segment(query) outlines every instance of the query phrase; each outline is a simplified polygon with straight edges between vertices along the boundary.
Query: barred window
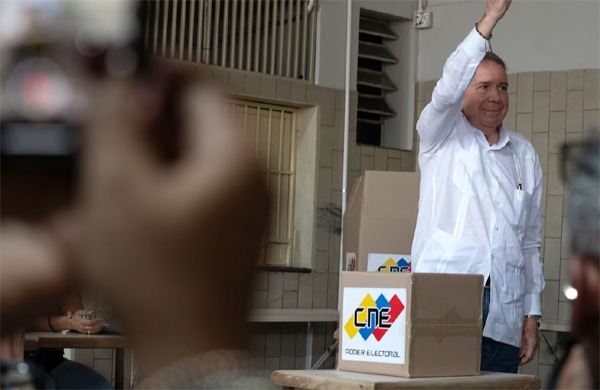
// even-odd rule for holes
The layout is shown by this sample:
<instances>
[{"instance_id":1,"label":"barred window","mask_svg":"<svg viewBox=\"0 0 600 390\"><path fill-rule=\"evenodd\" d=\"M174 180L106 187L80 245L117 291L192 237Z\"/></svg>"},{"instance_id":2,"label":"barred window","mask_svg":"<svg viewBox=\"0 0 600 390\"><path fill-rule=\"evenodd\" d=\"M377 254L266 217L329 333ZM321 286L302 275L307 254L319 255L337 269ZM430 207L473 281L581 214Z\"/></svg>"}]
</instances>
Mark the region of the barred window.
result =
<instances>
[{"instance_id":1,"label":"barred window","mask_svg":"<svg viewBox=\"0 0 600 390\"><path fill-rule=\"evenodd\" d=\"M255 152L260 161L268 189L271 196L272 205L270 210L268 235L265 239L259 264L277 266L291 266L293 258L295 175L295 161L297 114L295 109L286 107L237 100L233 104L233 111L238 122L242 124L244 131L244 140Z\"/></svg>"}]
</instances>

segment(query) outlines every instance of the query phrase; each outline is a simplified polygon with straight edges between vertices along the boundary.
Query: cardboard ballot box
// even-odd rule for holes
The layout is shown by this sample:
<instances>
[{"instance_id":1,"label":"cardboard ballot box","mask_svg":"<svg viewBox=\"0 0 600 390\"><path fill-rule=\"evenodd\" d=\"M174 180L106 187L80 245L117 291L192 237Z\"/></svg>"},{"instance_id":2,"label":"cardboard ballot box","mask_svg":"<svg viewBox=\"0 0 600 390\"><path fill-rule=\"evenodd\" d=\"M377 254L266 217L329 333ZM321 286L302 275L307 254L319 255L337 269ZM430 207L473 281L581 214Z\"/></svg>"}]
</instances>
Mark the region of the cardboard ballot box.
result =
<instances>
[{"instance_id":1,"label":"cardboard ballot box","mask_svg":"<svg viewBox=\"0 0 600 390\"><path fill-rule=\"evenodd\" d=\"M343 244L346 260L345 270L392 272L405 272L411 270L411 249L417 217L419 193L419 174L412 172L392 172L366 171L364 175L359 178L355 184L344 215L344 229Z\"/></svg>"},{"instance_id":2,"label":"cardboard ballot box","mask_svg":"<svg viewBox=\"0 0 600 390\"><path fill-rule=\"evenodd\" d=\"M482 305L483 275L415 273L342 272L342 308L340 312L340 323L338 361L338 370L409 377L420 377L480 375L480 352L482 329Z\"/></svg>"}]
</instances>

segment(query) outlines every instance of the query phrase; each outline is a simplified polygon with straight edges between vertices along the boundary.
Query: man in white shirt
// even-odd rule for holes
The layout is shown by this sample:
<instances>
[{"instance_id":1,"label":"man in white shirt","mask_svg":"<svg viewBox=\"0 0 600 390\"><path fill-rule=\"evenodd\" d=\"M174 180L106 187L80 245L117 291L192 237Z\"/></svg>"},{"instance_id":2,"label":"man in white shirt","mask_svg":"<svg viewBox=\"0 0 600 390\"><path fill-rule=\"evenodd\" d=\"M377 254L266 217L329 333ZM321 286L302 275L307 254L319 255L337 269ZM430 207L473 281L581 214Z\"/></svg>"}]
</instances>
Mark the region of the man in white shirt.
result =
<instances>
[{"instance_id":1,"label":"man in white shirt","mask_svg":"<svg viewBox=\"0 0 600 390\"><path fill-rule=\"evenodd\" d=\"M481 369L485 371L518 372L518 365L531 361L539 345L538 327L541 310L540 296L545 284L539 254L541 243L541 214L542 172L538 156L530 142L520 134L508 130L501 124L508 110L508 82L504 63L497 55L487 52L493 28L509 8L511 0L488 0L484 16L448 59L441 78L434 89L431 102L425 107L417 124L420 140L419 162L421 171L419 213L412 251L415 272L467 273L484 275L484 320Z\"/></svg>"}]
</instances>

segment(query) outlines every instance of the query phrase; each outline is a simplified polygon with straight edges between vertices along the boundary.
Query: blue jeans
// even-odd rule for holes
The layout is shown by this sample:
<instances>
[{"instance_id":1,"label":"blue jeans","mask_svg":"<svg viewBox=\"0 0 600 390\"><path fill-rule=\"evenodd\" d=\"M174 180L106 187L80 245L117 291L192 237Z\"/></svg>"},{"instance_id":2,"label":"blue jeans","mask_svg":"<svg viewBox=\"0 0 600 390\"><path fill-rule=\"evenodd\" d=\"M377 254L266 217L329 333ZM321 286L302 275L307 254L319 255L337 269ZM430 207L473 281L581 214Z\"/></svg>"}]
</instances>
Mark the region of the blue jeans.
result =
<instances>
[{"instance_id":1,"label":"blue jeans","mask_svg":"<svg viewBox=\"0 0 600 390\"><path fill-rule=\"evenodd\" d=\"M481 364L480 369L483 371L489 371L511 373L517 373L518 369L519 355L520 349L514 346L499 342L487 337L482 337L481 354ZM485 326L489 311L490 293L490 287L484 287L483 306L483 325Z\"/></svg>"},{"instance_id":2,"label":"blue jeans","mask_svg":"<svg viewBox=\"0 0 600 390\"><path fill-rule=\"evenodd\" d=\"M61 389L104 389L109 390L113 389L111 383L100 374L92 369L81 363L65 359L63 363L59 365L51 371L46 373L45 382L46 389L52 388Z\"/></svg>"},{"instance_id":3,"label":"blue jeans","mask_svg":"<svg viewBox=\"0 0 600 390\"><path fill-rule=\"evenodd\" d=\"M111 383L100 374L87 366L81 363L69 360L63 357L64 350L59 348L42 348L35 352L25 352L25 361L29 363L33 363L44 372L44 389L98 389L109 390L113 388Z\"/></svg>"},{"instance_id":4,"label":"blue jeans","mask_svg":"<svg viewBox=\"0 0 600 390\"><path fill-rule=\"evenodd\" d=\"M34 357L27 353L26 362L34 364L41 369L44 376L44 389L94 389L109 390L113 389L112 384L100 374L87 366L78 362L69 360L61 356L63 349L44 354L43 349L40 357ZM52 360L45 359L41 356L52 357ZM58 353L54 357L54 352Z\"/></svg>"}]
</instances>

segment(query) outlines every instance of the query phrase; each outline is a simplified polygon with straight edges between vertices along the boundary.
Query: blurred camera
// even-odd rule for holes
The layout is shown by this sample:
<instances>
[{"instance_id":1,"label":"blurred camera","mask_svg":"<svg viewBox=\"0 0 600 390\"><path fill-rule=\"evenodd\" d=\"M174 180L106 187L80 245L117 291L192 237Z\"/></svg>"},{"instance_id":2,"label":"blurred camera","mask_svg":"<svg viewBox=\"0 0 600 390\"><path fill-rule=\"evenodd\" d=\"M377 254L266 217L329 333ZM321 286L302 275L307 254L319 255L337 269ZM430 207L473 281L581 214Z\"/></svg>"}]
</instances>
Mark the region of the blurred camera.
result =
<instances>
[{"instance_id":1,"label":"blurred camera","mask_svg":"<svg viewBox=\"0 0 600 390\"><path fill-rule=\"evenodd\" d=\"M132 72L141 58L134 52L139 48L132 44L140 35L136 15L141 3L128 1L106 0L98 2L84 2L73 0L5 0L0 3L1 10L0 37L1 62L0 77L3 87L1 95L0 150L3 156L74 156L78 151L77 127L88 109L86 102L84 79L101 71Z\"/></svg>"},{"instance_id":2,"label":"blurred camera","mask_svg":"<svg viewBox=\"0 0 600 390\"><path fill-rule=\"evenodd\" d=\"M68 77L68 67L56 59L60 51L48 44L35 42L18 47L10 57L10 63L5 63L2 76L4 88L3 92L2 117L0 121L0 150L3 156L73 156L77 149L77 140L75 132L76 122L76 87L72 77Z\"/></svg>"},{"instance_id":3,"label":"blurred camera","mask_svg":"<svg viewBox=\"0 0 600 390\"><path fill-rule=\"evenodd\" d=\"M0 5L0 138L2 216L23 217L32 220L43 219L49 211L71 203L75 192L80 147L79 128L84 121L88 111L95 109L88 105L86 80L106 74L125 76L139 71L142 56L137 53L141 46L138 18L141 2L114 0L91 1L67 0L1 0Z\"/></svg>"}]
</instances>

